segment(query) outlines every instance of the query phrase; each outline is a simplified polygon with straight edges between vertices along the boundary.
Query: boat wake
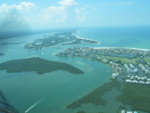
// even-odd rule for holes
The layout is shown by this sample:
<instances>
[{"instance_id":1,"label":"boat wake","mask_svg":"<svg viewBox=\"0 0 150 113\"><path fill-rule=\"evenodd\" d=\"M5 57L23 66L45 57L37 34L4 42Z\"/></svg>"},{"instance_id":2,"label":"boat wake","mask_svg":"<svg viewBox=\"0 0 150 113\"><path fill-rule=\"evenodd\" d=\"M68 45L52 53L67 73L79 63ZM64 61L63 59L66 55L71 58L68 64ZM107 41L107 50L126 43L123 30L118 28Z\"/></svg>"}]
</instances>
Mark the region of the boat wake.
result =
<instances>
[{"instance_id":1,"label":"boat wake","mask_svg":"<svg viewBox=\"0 0 150 113\"><path fill-rule=\"evenodd\" d=\"M27 113L39 104L47 97L43 97L43 98L39 100L29 107L25 112L26 113Z\"/></svg>"}]
</instances>

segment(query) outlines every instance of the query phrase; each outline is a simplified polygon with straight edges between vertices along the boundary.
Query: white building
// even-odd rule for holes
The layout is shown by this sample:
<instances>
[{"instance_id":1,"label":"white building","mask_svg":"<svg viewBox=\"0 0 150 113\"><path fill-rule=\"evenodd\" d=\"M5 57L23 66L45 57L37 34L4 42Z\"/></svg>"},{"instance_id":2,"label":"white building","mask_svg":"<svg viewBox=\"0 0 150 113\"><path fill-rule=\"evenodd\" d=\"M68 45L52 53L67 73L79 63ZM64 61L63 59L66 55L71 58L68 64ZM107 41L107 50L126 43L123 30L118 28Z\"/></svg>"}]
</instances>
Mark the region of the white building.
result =
<instances>
[{"instance_id":1,"label":"white building","mask_svg":"<svg viewBox=\"0 0 150 113\"><path fill-rule=\"evenodd\" d=\"M132 111L128 111L125 113L134 113Z\"/></svg>"},{"instance_id":2,"label":"white building","mask_svg":"<svg viewBox=\"0 0 150 113\"><path fill-rule=\"evenodd\" d=\"M121 110L121 113L125 113L126 111L125 110Z\"/></svg>"}]
</instances>

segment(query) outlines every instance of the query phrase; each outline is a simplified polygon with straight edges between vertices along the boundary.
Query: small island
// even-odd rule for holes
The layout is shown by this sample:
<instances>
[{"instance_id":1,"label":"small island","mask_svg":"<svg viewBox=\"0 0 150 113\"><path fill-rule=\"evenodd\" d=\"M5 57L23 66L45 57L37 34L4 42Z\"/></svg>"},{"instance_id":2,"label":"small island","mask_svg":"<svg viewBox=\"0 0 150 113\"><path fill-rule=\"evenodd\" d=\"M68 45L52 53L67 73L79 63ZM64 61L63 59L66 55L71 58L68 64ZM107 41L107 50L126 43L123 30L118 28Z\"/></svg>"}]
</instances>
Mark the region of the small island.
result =
<instances>
[{"instance_id":1,"label":"small island","mask_svg":"<svg viewBox=\"0 0 150 113\"><path fill-rule=\"evenodd\" d=\"M5 70L10 73L17 72L33 71L36 71L38 75L39 74L43 74L49 72L60 70L68 71L69 72L75 74L80 74L84 73L83 71L69 64L60 62L51 61L47 60L37 57L34 57L30 58L16 60L13 60L1 63L0 64L0 70Z\"/></svg>"},{"instance_id":2,"label":"small island","mask_svg":"<svg viewBox=\"0 0 150 113\"><path fill-rule=\"evenodd\" d=\"M55 46L62 46L66 45L79 44L100 44L100 42L90 39L82 38L75 35L75 31L66 32L62 31L63 32L58 32L50 35L50 36L35 40L33 42L25 44L25 49L34 50L38 50L44 48Z\"/></svg>"}]
</instances>

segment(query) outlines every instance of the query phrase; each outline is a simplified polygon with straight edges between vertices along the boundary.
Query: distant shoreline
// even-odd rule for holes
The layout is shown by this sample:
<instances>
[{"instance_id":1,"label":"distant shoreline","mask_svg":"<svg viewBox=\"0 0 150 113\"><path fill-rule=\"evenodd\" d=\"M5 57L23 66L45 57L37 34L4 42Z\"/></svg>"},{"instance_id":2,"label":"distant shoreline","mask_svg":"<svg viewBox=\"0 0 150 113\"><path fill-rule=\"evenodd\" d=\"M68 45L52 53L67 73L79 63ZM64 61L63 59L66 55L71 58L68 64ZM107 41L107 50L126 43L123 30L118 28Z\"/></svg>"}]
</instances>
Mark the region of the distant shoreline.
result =
<instances>
[{"instance_id":1,"label":"distant shoreline","mask_svg":"<svg viewBox=\"0 0 150 113\"><path fill-rule=\"evenodd\" d=\"M150 49L137 48L124 47L93 47L91 48L98 49L104 49L115 48L113 49L117 48L130 49L137 50L150 51Z\"/></svg>"}]
</instances>

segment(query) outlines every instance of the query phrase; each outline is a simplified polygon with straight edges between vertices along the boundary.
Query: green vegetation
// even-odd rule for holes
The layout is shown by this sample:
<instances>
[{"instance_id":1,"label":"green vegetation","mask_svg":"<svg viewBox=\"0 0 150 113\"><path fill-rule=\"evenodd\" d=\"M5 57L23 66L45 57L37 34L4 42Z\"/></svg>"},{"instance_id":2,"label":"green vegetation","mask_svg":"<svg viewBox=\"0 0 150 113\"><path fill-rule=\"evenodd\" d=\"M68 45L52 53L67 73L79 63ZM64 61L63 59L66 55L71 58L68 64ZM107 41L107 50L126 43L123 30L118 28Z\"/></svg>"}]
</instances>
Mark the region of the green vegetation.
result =
<instances>
[{"instance_id":1,"label":"green vegetation","mask_svg":"<svg viewBox=\"0 0 150 113\"><path fill-rule=\"evenodd\" d=\"M62 31L64 32L60 32L52 34L46 38L39 39L32 41L34 42L27 43L24 47L27 49L37 49L35 50L41 49L45 47L57 46L64 45L79 44L89 43L90 45L90 43L94 44L98 44L100 42L93 40L79 38L76 36L74 34L75 31L66 32Z\"/></svg>"},{"instance_id":2,"label":"green vegetation","mask_svg":"<svg viewBox=\"0 0 150 113\"><path fill-rule=\"evenodd\" d=\"M134 58L120 57L113 56L103 55L97 55L97 57L101 57L106 59L109 60L118 62L119 60L120 63L127 64L137 64L137 62L136 61L142 58L137 57L139 58Z\"/></svg>"},{"instance_id":3,"label":"green vegetation","mask_svg":"<svg viewBox=\"0 0 150 113\"><path fill-rule=\"evenodd\" d=\"M65 45L78 44L85 44L83 43L87 44L85 43L94 44L99 44L99 42L94 40L84 39L76 38L76 40L70 43L62 44Z\"/></svg>"},{"instance_id":4,"label":"green vegetation","mask_svg":"<svg viewBox=\"0 0 150 113\"><path fill-rule=\"evenodd\" d=\"M81 74L84 73L84 72L77 68L69 64L59 62L51 61L50 61L36 57L32 57L32 58L21 59L17 60L13 60L6 62L0 64L0 70L6 70L8 72L15 72L30 71L35 71L39 74L43 74L47 72L50 72L58 70L63 70L67 71L71 73L77 74Z\"/></svg>"},{"instance_id":5,"label":"green vegetation","mask_svg":"<svg viewBox=\"0 0 150 113\"><path fill-rule=\"evenodd\" d=\"M117 97L117 100L122 102L122 103L127 105L131 105L133 110L139 110L147 112L150 112L150 87L148 85L132 84L125 83L123 86L122 93L121 95Z\"/></svg>"},{"instance_id":6,"label":"green vegetation","mask_svg":"<svg viewBox=\"0 0 150 113\"><path fill-rule=\"evenodd\" d=\"M150 58L143 58L145 62L149 65L150 65Z\"/></svg>"},{"instance_id":7,"label":"green vegetation","mask_svg":"<svg viewBox=\"0 0 150 113\"><path fill-rule=\"evenodd\" d=\"M0 56L6 55L4 53L0 53Z\"/></svg>"},{"instance_id":8,"label":"green vegetation","mask_svg":"<svg viewBox=\"0 0 150 113\"><path fill-rule=\"evenodd\" d=\"M119 88L120 86L120 82L116 81L112 81L114 82L109 82L104 84L96 89L92 92L80 99L74 102L67 106L67 108L76 109L74 108L81 107L81 104L84 103L91 103L97 105L106 105L107 103L107 101L101 98L107 91L112 90L112 88L116 87Z\"/></svg>"},{"instance_id":9,"label":"green vegetation","mask_svg":"<svg viewBox=\"0 0 150 113\"><path fill-rule=\"evenodd\" d=\"M150 106L149 108L150 102L150 90L149 85L134 84L122 83L115 81L110 82L106 83L99 87L95 90L84 97L78 100L67 106L67 108L76 109L74 108L81 107L81 104L88 103L92 103L96 105L103 105L107 104L107 101L101 98L107 91L112 90L112 88L116 87L118 91L122 92L123 93L116 97L116 99L126 105L131 105L132 109L138 111L136 110L147 112L149 113L150 111ZM126 109L126 107L124 106L120 106L118 111L120 111L122 109Z\"/></svg>"}]
</instances>

